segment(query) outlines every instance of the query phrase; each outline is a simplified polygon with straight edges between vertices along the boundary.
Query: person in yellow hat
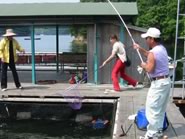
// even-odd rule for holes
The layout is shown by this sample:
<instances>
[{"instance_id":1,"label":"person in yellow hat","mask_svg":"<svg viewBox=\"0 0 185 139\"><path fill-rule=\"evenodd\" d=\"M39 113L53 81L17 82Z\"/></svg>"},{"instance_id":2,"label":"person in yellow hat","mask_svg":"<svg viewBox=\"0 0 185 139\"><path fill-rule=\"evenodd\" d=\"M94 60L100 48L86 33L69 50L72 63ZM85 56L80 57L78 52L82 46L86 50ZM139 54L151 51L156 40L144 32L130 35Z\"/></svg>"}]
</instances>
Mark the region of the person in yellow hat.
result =
<instances>
[{"instance_id":1,"label":"person in yellow hat","mask_svg":"<svg viewBox=\"0 0 185 139\"><path fill-rule=\"evenodd\" d=\"M0 42L0 56L2 64L2 70L1 83L1 87L2 91L6 91L7 89L7 71L8 65L11 70L13 75L14 81L17 88L18 89L23 89L19 81L19 78L16 70L15 63L18 59L16 52L17 51L24 53L25 53L25 51L13 37L16 36L12 29L7 29L5 34L2 36L4 37Z\"/></svg>"}]
</instances>

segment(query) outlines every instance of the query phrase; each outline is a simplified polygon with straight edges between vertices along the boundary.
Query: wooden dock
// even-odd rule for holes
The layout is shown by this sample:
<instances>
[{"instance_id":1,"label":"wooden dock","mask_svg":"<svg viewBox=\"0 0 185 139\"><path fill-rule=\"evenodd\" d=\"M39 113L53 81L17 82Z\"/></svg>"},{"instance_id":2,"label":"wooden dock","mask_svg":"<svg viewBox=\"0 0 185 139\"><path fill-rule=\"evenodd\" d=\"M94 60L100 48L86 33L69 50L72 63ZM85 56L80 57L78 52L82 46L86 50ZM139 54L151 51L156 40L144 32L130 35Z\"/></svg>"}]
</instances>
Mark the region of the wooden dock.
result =
<instances>
[{"instance_id":1,"label":"wooden dock","mask_svg":"<svg viewBox=\"0 0 185 139\"><path fill-rule=\"evenodd\" d=\"M123 91L119 93L112 92L106 93L104 93L106 89L111 89L113 85L101 85L88 84L84 84L80 85L79 90L82 96L87 97L109 98L111 97L118 98L119 103L117 109L117 114L116 116L113 134L110 138L117 139L139 139L139 136L143 136L146 132L138 130L135 124L132 125L126 136L120 137L118 136L123 133L122 132L121 125L123 128L125 132L130 126L130 125L134 122L127 119L129 115L131 115L136 114L139 109L145 107L146 96L147 94L148 88L138 88L126 87L122 87ZM24 86L24 90L16 90L13 83L9 83L9 90L5 92L0 92L0 101L5 101L7 100L12 101L16 100L16 98L22 97L24 100L24 97L38 97L38 99L42 100L46 100L46 95L47 97L52 96L56 96L60 93L64 92L65 89L71 85L67 84L63 84L57 83L59 84L45 85L34 85L27 83L21 84ZM167 113L167 114L170 124L169 128L165 131L165 136L166 134L169 138L167 139L185 139L185 119L180 112L178 108L175 104L170 102L168 106Z\"/></svg>"}]
</instances>

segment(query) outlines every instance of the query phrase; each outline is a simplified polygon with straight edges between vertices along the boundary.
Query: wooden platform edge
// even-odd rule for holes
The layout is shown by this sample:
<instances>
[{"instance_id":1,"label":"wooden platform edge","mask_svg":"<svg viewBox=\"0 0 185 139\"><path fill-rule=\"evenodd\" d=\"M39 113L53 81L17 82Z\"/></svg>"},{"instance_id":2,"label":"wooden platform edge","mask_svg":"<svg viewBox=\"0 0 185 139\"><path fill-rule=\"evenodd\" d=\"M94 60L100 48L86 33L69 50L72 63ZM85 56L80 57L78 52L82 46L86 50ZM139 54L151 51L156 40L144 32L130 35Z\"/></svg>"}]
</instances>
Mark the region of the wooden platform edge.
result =
<instances>
[{"instance_id":1,"label":"wooden platform edge","mask_svg":"<svg viewBox=\"0 0 185 139\"><path fill-rule=\"evenodd\" d=\"M170 103L167 108L167 115L170 123L178 139L185 139L185 119L178 109L178 108L174 103Z\"/></svg>"}]
</instances>

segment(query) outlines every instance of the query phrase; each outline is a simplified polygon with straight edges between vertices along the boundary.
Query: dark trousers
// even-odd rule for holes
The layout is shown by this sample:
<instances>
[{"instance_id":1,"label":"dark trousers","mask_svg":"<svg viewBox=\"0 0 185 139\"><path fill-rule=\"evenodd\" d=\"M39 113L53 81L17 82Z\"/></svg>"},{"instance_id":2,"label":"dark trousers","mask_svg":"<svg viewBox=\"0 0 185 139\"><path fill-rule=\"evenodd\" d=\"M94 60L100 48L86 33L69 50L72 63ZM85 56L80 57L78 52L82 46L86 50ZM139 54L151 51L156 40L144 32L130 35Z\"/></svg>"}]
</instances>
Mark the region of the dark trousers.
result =
<instances>
[{"instance_id":1,"label":"dark trousers","mask_svg":"<svg viewBox=\"0 0 185 139\"><path fill-rule=\"evenodd\" d=\"M15 84L17 88L21 86L19 80L15 65L15 63L14 62L6 63L2 62L2 68L1 83L1 88L4 89L2 88L7 88L7 71L8 65L11 70L13 75L13 76Z\"/></svg>"}]
</instances>

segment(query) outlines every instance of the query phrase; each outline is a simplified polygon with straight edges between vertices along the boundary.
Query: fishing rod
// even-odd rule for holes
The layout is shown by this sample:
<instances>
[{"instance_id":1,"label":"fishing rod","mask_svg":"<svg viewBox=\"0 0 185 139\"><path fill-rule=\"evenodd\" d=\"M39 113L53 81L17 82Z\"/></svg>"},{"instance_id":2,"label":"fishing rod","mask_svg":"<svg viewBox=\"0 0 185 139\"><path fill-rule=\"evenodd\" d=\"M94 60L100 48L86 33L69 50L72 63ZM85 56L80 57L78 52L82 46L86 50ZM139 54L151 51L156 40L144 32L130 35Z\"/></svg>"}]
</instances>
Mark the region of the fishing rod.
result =
<instances>
[{"instance_id":1,"label":"fishing rod","mask_svg":"<svg viewBox=\"0 0 185 139\"><path fill-rule=\"evenodd\" d=\"M135 44L135 40L134 40L132 35L129 30L126 24L118 11L115 7L110 0L107 0L108 2L112 7L117 14L120 19L121 20L129 35L131 39L133 44ZM142 63L143 62L144 62L141 55L139 51L139 49L136 49L138 55ZM150 77L148 73L147 74L147 75L150 81Z\"/></svg>"}]
</instances>

